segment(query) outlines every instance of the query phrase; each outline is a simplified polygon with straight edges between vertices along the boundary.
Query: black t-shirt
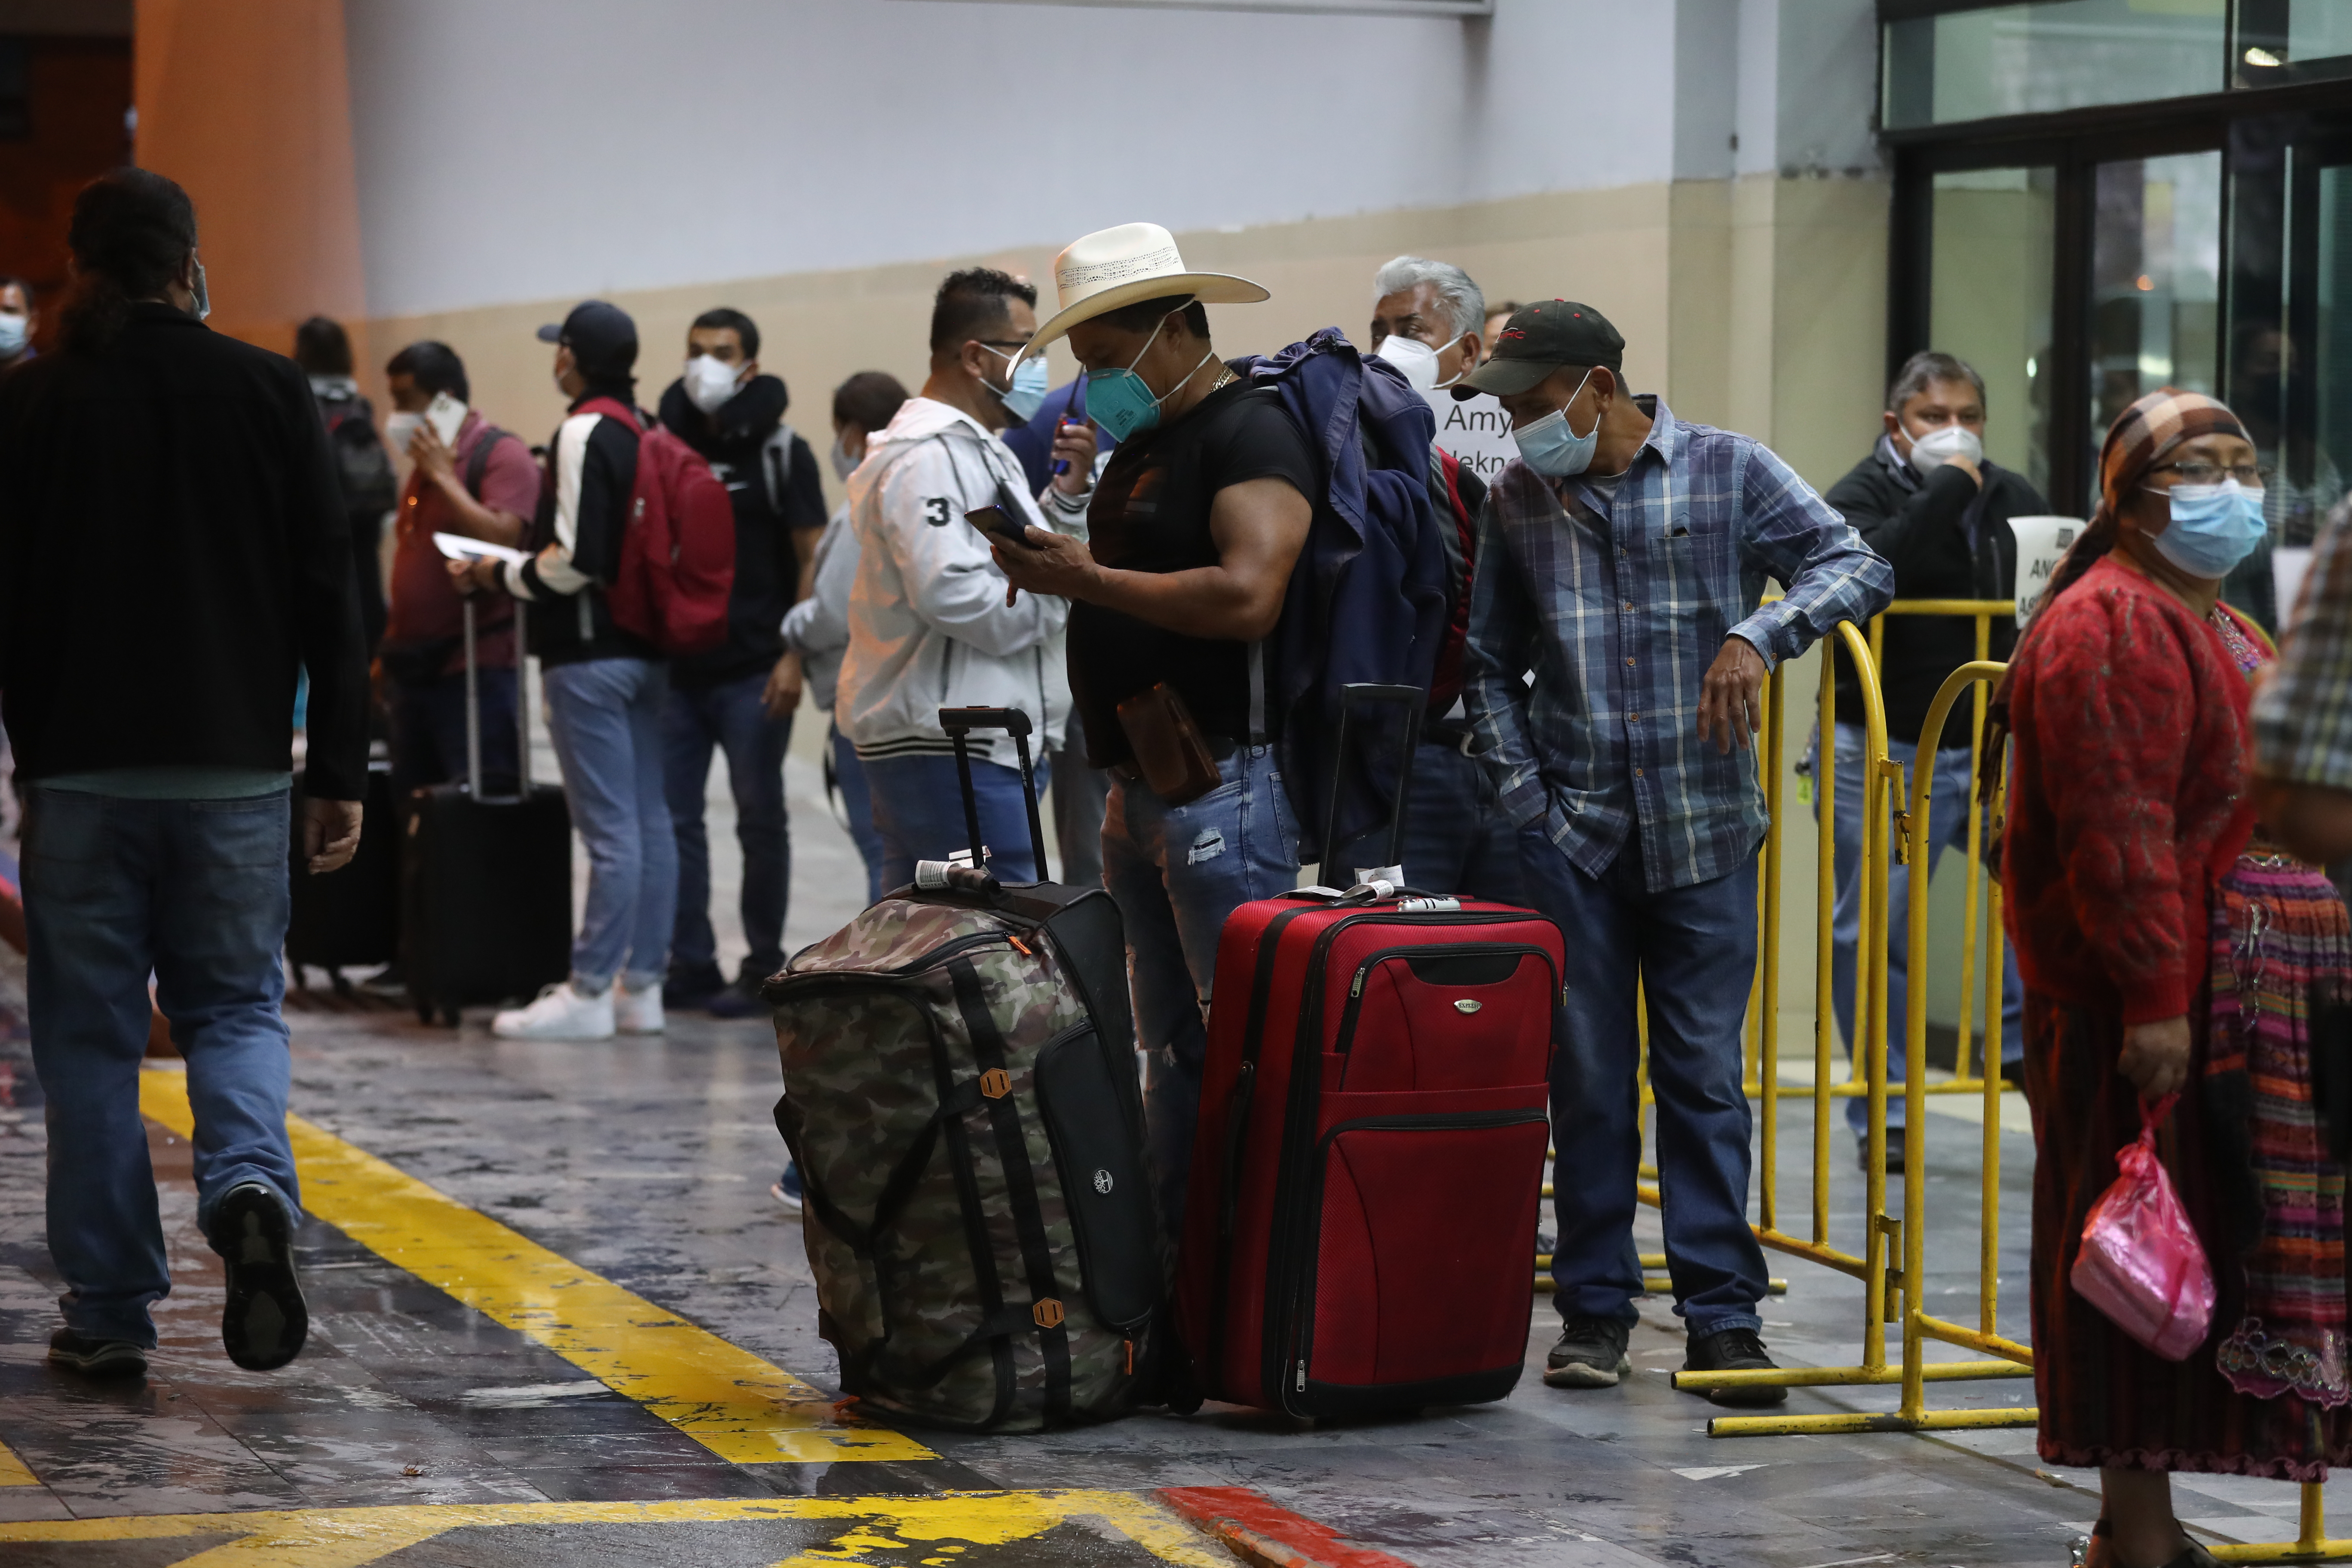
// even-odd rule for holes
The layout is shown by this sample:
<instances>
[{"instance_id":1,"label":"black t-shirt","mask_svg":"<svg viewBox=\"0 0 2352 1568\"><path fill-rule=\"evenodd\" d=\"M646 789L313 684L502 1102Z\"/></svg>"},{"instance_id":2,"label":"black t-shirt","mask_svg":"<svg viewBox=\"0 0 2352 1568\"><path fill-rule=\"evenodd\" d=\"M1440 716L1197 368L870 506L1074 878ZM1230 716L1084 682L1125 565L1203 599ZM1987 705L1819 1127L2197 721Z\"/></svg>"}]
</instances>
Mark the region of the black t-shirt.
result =
<instances>
[{"instance_id":1,"label":"black t-shirt","mask_svg":"<svg viewBox=\"0 0 2352 1568\"><path fill-rule=\"evenodd\" d=\"M1315 455L1273 389L1236 383L1213 394L1174 424L1138 434L1118 447L1101 476L1087 513L1090 546L1096 561L1115 569L1161 574L1213 566L1221 559L1209 523L1216 492L1254 479L1281 477L1311 500L1320 489ZM1181 694L1203 733L1242 741L1250 727L1247 644L1185 636L1098 605L1074 603L1066 634L1071 686L1086 731L1090 763L1102 767L1128 760L1129 752L1115 711L1119 701L1165 680Z\"/></svg>"}]
</instances>

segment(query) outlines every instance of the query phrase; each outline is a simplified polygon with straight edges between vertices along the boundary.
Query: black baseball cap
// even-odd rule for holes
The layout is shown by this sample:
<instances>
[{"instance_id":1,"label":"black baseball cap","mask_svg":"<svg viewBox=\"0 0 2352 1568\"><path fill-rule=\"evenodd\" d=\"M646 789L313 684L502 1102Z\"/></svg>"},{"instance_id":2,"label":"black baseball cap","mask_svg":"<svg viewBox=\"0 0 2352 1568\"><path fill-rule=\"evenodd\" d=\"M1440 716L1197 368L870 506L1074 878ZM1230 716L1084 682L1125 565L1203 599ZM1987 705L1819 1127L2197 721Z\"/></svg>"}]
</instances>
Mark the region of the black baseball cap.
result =
<instances>
[{"instance_id":1,"label":"black baseball cap","mask_svg":"<svg viewBox=\"0 0 2352 1568\"><path fill-rule=\"evenodd\" d=\"M625 375L632 370L639 347L634 319L617 307L601 300L587 300L574 307L561 324L541 325L536 335L540 341L570 346L581 373L590 375Z\"/></svg>"},{"instance_id":2,"label":"black baseball cap","mask_svg":"<svg viewBox=\"0 0 2352 1568\"><path fill-rule=\"evenodd\" d=\"M1492 359L1455 384L1454 396L1459 401L1484 392L1506 396L1527 391L1564 365L1602 366L1621 372L1624 341L1621 333L1594 308L1579 302L1555 299L1527 305L1516 311L1496 336Z\"/></svg>"}]
</instances>

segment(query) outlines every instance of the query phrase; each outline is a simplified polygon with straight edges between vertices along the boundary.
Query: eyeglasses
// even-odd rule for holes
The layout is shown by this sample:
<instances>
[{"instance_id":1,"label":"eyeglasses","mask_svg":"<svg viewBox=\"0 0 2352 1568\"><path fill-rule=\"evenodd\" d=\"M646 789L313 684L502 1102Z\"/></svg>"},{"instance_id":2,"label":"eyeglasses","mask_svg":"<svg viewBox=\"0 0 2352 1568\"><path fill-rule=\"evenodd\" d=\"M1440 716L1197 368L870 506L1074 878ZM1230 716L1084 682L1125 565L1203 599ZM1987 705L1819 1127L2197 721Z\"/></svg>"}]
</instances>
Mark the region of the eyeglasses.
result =
<instances>
[{"instance_id":1,"label":"eyeglasses","mask_svg":"<svg viewBox=\"0 0 2352 1568\"><path fill-rule=\"evenodd\" d=\"M2192 485L2217 484L2227 479L2235 479L2243 488L2252 489L2263 488L2263 471L2258 465L2247 464L2223 468L2200 461L2159 464L2151 472L2169 471L2177 475L2182 483Z\"/></svg>"}]
</instances>

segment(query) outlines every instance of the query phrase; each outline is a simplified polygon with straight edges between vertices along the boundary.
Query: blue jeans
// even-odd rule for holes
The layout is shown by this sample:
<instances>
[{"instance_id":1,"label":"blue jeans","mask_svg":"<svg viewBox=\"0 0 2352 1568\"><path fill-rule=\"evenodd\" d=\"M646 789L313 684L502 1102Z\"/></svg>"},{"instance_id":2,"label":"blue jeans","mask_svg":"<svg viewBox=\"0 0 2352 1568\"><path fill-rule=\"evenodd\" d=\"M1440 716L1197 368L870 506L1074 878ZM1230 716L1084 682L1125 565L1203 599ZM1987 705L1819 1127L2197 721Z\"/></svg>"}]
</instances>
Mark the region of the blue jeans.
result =
<instances>
[{"instance_id":1,"label":"blue jeans","mask_svg":"<svg viewBox=\"0 0 2352 1568\"><path fill-rule=\"evenodd\" d=\"M942 860L971 845L956 760L952 756L914 755L864 761L874 825L883 845L882 881L885 891L913 883L917 860ZM971 769L982 842L992 869L1005 882L1028 882L1037 876L1028 815L1028 803L1018 769L972 757Z\"/></svg>"},{"instance_id":2,"label":"blue jeans","mask_svg":"<svg viewBox=\"0 0 2352 1568\"><path fill-rule=\"evenodd\" d=\"M1833 1007L1851 1059L1854 1043L1862 868L1864 728L1841 723L1836 726L1834 844L1836 892L1832 922ZM1905 1021L1907 1016L1909 872L1902 866L1891 866L1889 878L1887 978L1888 1080L1891 1087L1906 1081ZM1937 750L1930 796L1928 874L1948 846L1966 851L1969 795L1973 787L1972 752L1965 746ZM2005 941L2000 1060L2021 1061L2023 1049L2023 987L2013 950ZM1916 744L1889 741L1889 757L1905 767L1906 791L1918 755ZM1857 1096L1847 1100L1846 1116L1857 1137L1866 1132L1867 1100ZM1818 743L1808 752L1807 771L1815 779L1814 816L1819 819ZM1898 1095L1888 1101L1888 1125L1899 1128L1905 1121L1905 1104Z\"/></svg>"},{"instance_id":3,"label":"blue jeans","mask_svg":"<svg viewBox=\"0 0 2352 1568\"><path fill-rule=\"evenodd\" d=\"M1519 831L1524 873L1533 906L1559 922L1567 936L1566 991L1551 1084L1559 1243L1552 1263L1556 1306L1564 1320L1590 1316L1633 1323L1643 1278L1632 1234L1642 1142L1638 1115L1636 985L1644 980L1665 1247L1679 1312L1692 1336L1762 1325L1755 1309L1767 1283L1763 1256L1747 1217L1752 1118L1743 1085L1742 1032L1758 952L1755 860L1710 881L1654 893L1645 888L1638 834L1598 878L1575 868L1538 823Z\"/></svg>"},{"instance_id":4,"label":"blue jeans","mask_svg":"<svg viewBox=\"0 0 2352 1568\"><path fill-rule=\"evenodd\" d=\"M467 753L465 715L465 677L460 671L421 683L388 680L393 794L403 808L415 788L467 779ZM510 667L478 670L481 754L486 794L511 794L518 776L517 675Z\"/></svg>"},{"instance_id":5,"label":"blue jeans","mask_svg":"<svg viewBox=\"0 0 2352 1568\"><path fill-rule=\"evenodd\" d=\"M1458 745L1430 741L1416 746L1409 788L1402 855L1407 884L1430 892L1457 894L1516 905L1525 903L1517 836L1496 805L1495 786L1483 765L1462 752Z\"/></svg>"},{"instance_id":6,"label":"blue jeans","mask_svg":"<svg viewBox=\"0 0 2352 1568\"><path fill-rule=\"evenodd\" d=\"M1298 831L1271 745L1243 748L1219 764L1227 782L1185 805L1169 805L1141 782L1115 778L1106 808L1102 840L1105 885L1120 910L1129 957L1138 1045L1146 1057L1145 1106L1150 1158L1162 1220L1171 1237L1181 1232L1206 1045L1205 1014L1213 986L1218 942L1227 917L1243 903L1281 895L1297 884Z\"/></svg>"},{"instance_id":7,"label":"blue jeans","mask_svg":"<svg viewBox=\"0 0 2352 1568\"><path fill-rule=\"evenodd\" d=\"M674 969L699 974L717 969L717 942L709 917L709 854L704 821L706 787L714 747L725 752L742 858L740 906L741 926L749 946L744 973L762 978L781 971L790 874L791 849L782 765L791 733L791 716L772 720L764 709L765 670L736 680L695 689L672 686L662 714L666 793L677 846L677 905L670 957Z\"/></svg>"},{"instance_id":8,"label":"blue jeans","mask_svg":"<svg viewBox=\"0 0 2352 1568\"><path fill-rule=\"evenodd\" d=\"M868 904L877 901L888 889L882 877L886 856L883 839L875 825L871 796L865 768L849 740L834 728L827 736L833 763L834 782L842 796L850 836L866 868Z\"/></svg>"},{"instance_id":9,"label":"blue jeans","mask_svg":"<svg viewBox=\"0 0 2352 1568\"><path fill-rule=\"evenodd\" d=\"M645 659L614 657L550 667L544 672L547 721L562 773L572 820L589 857L590 879L582 926L573 944L571 984L583 994L600 994L618 977L630 991L650 990L663 981L674 923L677 886L677 851L663 784L661 716L667 690L667 666Z\"/></svg>"},{"instance_id":10,"label":"blue jeans","mask_svg":"<svg viewBox=\"0 0 2352 1568\"><path fill-rule=\"evenodd\" d=\"M221 800L135 800L44 788L30 788L22 877L28 932L28 997L34 1060L47 1104L47 1245L68 1289L60 1301L67 1325L90 1336L155 1345L149 1306L169 1292L171 1279L137 1089L149 1025L148 975L183 1058L195 1126L193 1152L201 1226L231 1187L259 1182L294 1214L299 1190L285 1124L290 1069L280 955L289 914L288 794Z\"/></svg>"}]
</instances>

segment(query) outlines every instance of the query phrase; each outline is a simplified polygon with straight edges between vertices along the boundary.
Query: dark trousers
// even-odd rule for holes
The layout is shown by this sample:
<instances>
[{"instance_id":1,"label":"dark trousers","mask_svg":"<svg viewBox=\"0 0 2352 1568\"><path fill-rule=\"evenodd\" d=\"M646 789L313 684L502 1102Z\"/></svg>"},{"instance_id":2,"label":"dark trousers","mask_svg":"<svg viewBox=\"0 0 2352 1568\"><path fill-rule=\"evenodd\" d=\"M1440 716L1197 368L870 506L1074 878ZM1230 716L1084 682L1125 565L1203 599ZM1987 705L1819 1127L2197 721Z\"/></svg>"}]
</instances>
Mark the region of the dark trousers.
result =
<instances>
[{"instance_id":1,"label":"dark trousers","mask_svg":"<svg viewBox=\"0 0 2352 1568\"><path fill-rule=\"evenodd\" d=\"M1519 832L1523 868L1532 906L1559 921L1566 937L1565 998L1551 1085L1559 1247L1553 1260L1557 1306L1564 1320L1588 1316L1633 1322L1643 1278L1632 1234L1641 1150L1636 981L1644 981L1665 1247L1677 1307L1693 1336L1762 1325L1755 1308L1767 1284L1763 1257L1747 1217L1752 1119L1742 1079L1742 1029L1757 959L1757 875L1752 857L1734 872L1691 887L1648 890L1637 834L1597 878L1573 866L1539 822Z\"/></svg>"},{"instance_id":2,"label":"dark trousers","mask_svg":"<svg viewBox=\"0 0 2352 1568\"><path fill-rule=\"evenodd\" d=\"M747 944L746 973L762 977L781 971L792 854L782 772L792 718L770 719L764 707L765 670L707 687L672 686L662 711L665 790L677 843L677 904L669 961L674 971L704 973L717 970L717 942L709 917L710 871L704 813L705 792L714 750L725 752L742 858L740 912Z\"/></svg>"},{"instance_id":3,"label":"dark trousers","mask_svg":"<svg viewBox=\"0 0 2352 1568\"><path fill-rule=\"evenodd\" d=\"M1429 892L1453 894L1517 905L1525 902L1517 837L1496 805L1495 787L1483 764L1462 752L1459 743L1431 740L1417 745L1410 781L1401 859L1408 885Z\"/></svg>"},{"instance_id":4,"label":"dark trousers","mask_svg":"<svg viewBox=\"0 0 2352 1568\"><path fill-rule=\"evenodd\" d=\"M415 788L465 779L467 767L464 674L457 672L415 683L395 679L387 682L391 722L392 783L395 802L405 802ZM519 773L516 672L510 668L488 668L478 672L484 793L494 795L512 793Z\"/></svg>"}]
</instances>

